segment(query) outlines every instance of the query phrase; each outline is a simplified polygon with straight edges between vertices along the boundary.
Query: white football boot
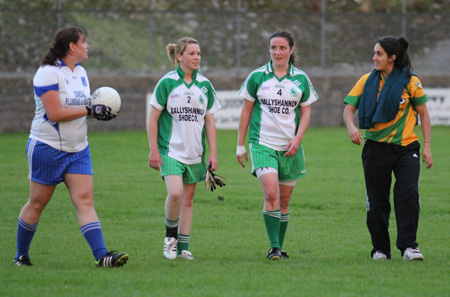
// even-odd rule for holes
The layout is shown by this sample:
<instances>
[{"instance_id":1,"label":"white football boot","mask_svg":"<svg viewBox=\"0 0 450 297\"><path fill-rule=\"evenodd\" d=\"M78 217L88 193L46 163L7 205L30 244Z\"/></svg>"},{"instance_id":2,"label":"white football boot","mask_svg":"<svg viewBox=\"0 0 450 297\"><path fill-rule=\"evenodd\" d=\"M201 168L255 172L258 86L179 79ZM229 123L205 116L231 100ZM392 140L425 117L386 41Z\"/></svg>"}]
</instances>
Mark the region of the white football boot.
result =
<instances>
[{"instance_id":1,"label":"white football boot","mask_svg":"<svg viewBox=\"0 0 450 297\"><path fill-rule=\"evenodd\" d=\"M165 237L164 244L164 251L163 253L165 258L171 260L176 259L177 255L177 239L174 237Z\"/></svg>"},{"instance_id":2,"label":"white football boot","mask_svg":"<svg viewBox=\"0 0 450 297\"><path fill-rule=\"evenodd\" d=\"M178 258L183 259L190 260L194 260L192 253L187 250L182 250L180 255L178 255Z\"/></svg>"}]
</instances>

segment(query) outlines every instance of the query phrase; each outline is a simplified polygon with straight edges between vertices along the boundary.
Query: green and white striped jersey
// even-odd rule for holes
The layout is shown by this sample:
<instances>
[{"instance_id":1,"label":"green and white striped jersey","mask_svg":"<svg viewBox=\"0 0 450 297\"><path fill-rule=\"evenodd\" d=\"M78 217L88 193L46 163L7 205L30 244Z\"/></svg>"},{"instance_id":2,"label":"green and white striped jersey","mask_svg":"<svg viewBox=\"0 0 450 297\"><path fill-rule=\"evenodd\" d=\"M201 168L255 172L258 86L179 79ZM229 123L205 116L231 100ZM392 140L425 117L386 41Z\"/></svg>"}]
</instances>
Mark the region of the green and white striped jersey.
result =
<instances>
[{"instance_id":1,"label":"green and white striped jersey","mask_svg":"<svg viewBox=\"0 0 450 297\"><path fill-rule=\"evenodd\" d=\"M205 142L204 119L206 114L212 114L221 107L215 91L210 81L195 70L193 76L193 82L187 85L183 79L184 73L179 65L176 70L170 72L160 79L155 88L155 90L149 104L162 112L158 122L158 148L160 153L168 156L185 164L195 164L200 163L205 152Z\"/></svg>"},{"instance_id":2,"label":"green and white striped jersey","mask_svg":"<svg viewBox=\"0 0 450 297\"><path fill-rule=\"evenodd\" d=\"M278 151L286 151L285 146L295 137L298 127L300 119L300 106L307 106L319 99L306 73L290 65L289 71L287 75L280 79L274 74L272 63L269 63L255 70L248 76L239 93L244 99L255 103L250 121L249 130L249 142L261 144Z\"/></svg>"}]
</instances>

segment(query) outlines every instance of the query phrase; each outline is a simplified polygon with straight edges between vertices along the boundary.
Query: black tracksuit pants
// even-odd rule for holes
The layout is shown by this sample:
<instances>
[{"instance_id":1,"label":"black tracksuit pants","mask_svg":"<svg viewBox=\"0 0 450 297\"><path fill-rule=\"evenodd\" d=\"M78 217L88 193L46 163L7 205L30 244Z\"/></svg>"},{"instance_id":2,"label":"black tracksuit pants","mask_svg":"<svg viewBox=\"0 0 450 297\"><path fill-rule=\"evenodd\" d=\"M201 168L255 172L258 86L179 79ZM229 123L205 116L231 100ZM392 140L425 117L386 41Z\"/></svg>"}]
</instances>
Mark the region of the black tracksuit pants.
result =
<instances>
[{"instance_id":1,"label":"black tracksuit pants","mask_svg":"<svg viewBox=\"0 0 450 297\"><path fill-rule=\"evenodd\" d=\"M420 145L417 141L405 146L395 145L368 140L366 140L362 154L362 159L365 179L367 198L367 224L371 237L373 248L371 255L377 251L382 251L389 259L391 256L390 241L388 229L389 225L389 218L391 209L390 200L392 173L394 173L395 181L393 192L394 200L393 198L397 228L397 240L396 245L403 255L404 250L409 247L416 248L418 245L416 241L416 237L418 226L420 206L420 201L418 191L420 168Z\"/></svg>"}]
</instances>

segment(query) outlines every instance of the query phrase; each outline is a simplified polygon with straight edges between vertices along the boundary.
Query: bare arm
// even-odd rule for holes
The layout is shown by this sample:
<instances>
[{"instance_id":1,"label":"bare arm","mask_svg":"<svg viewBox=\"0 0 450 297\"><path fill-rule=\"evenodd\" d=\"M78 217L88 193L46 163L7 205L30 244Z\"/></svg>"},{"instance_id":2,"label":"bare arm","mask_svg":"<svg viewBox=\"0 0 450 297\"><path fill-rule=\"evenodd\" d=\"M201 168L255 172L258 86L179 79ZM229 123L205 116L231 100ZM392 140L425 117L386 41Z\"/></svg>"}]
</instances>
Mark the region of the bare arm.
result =
<instances>
[{"instance_id":1,"label":"bare arm","mask_svg":"<svg viewBox=\"0 0 450 297\"><path fill-rule=\"evenodd\" d=\"M361 146L363 137L359 129L355 126L353 118L356 108L350 104L346 104L343 114L344 121L347 127L349 136L352 143L353 143Z\"/></svg>"},{"instance_id":2,"label":"bare arm","mask_svg":"<svg viewBox=\"0 0 450 297\"><path fill-rule=\"evenodd\" d=\"M421 122L422 131L424 139L424 146L422 154L423 163L427 164L426 168L429 169L433 165L433 161L431 151L431 124L429 115L426 103L423 104L415 106L420 116Z\"/></svg>"},{"instance_id":3,"label":"bare arm","mask_svg":"<svg viewBox=\"0 0 450 297\"><path fill-rule=\"evenodd\" d=\"M41 95L41 99L46 113L49 119L54 122L60 122L71 121L82 117L87 115L87 110L85 107L75 108L69 108L65 107L60 104L59 94L58 91L51 90Z\"/></svg>"},{"instance_id":4,"label":"bare arm","mask_svg":"<svg viewBox=\"0 0 450 297\"><path fill-rule=\"evenodd\" d=\"M214 117L214 114L208 114L206 115L205 116L205 124L206 134L209 146L209 150L210 152L207 163L209 166L210 162L212 164L211 171L213 171L217 170L218 166L217 151L217 135Z\"/></svg>"},{"instance_id":5,"label":"bare arm","mask_svg":"<svg viewBox=\"0 0 450 297\"><path fill-rule=\"evenodd\" d=\"M148 136L150 152L149 157L149 166L155 170L159 170L162 163L161 157L158 148L157 140L158 130L158 121L161 114L161 111L152 106L151 107L150 114L147 128L147 132Z\"/></svg>"},{"instance_id":6,"label":"bare arm","mask_svg":"<svg viewBox=\"0 0 450 297\"><path fill-rule=\"evenodd\" d=\"M250 100L243 99L243 105L239 122L238 133L238 147L241 147L246 145L244 143L250 120L254 105L254 102L248 101ZM237 159L239 163L240 163L242 167L245 167L243 160L244 157L246 162L248 161L248 155L246 151L243 155L237 155Z\"/></svg>"},{"instance_id":7,"label":"bare arm","mask_svg":"<svg viewBox=\"0 0 450 297\"><path fill-rule=\"evenodd\" d=\"M308 106L301 106L300 109L300 121L297 133L294 139L291 140L286 146L287 151L284 156L292 156L296 154L299 148L302 141L304 135L309 125L310 119L311 109L311 105L306 105Z\"/></svg>"}]
</instances>

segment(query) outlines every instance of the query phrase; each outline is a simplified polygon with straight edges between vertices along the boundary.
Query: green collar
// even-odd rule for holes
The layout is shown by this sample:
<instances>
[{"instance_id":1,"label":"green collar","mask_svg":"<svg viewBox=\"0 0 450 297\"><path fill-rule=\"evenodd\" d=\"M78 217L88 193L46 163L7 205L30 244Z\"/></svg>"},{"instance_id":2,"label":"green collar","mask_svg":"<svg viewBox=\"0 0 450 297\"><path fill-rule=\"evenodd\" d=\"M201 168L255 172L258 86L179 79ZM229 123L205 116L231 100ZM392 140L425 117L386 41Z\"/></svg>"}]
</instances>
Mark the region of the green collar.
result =
<instances>
[{"instance_id":1,"label":"green collar","mask_svg":"<svg viewBox=\"0 0 450 297\"><path fill-rule=\"evenodd\" d=\"M180 75L181 79L184 79L184 76L185 74L180 65L178 65L176 70L179 75ZM193 81L197 80L196 79L198 70L196 69L195 69L192 76Z\"/></svg>"},{"instance_id":2,"label":"green collar","mask_svg":"<svg viewBox=\"0 0 450 297\"><path fill-rule=\"evenodd\" d=\"M271 61L267 64L266 68L266 72L269 73L274 73L273 64L272 66L272 61ZM289 64L289 69L287 75L291 75L290 76L294 75L294 67L291 63L290 61Z\"/></svg>"}]
</instances>

